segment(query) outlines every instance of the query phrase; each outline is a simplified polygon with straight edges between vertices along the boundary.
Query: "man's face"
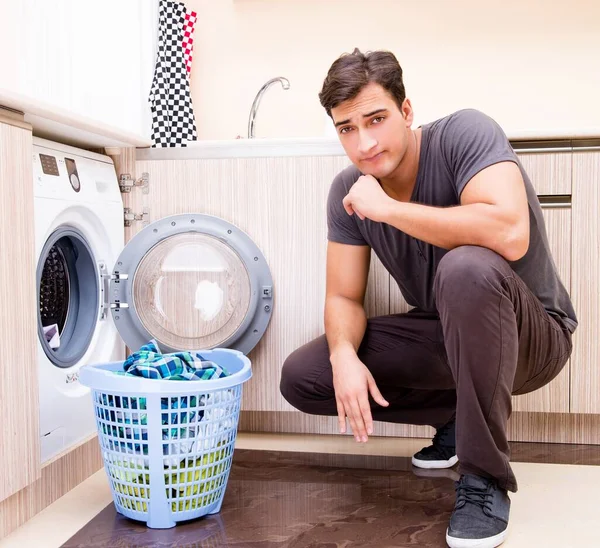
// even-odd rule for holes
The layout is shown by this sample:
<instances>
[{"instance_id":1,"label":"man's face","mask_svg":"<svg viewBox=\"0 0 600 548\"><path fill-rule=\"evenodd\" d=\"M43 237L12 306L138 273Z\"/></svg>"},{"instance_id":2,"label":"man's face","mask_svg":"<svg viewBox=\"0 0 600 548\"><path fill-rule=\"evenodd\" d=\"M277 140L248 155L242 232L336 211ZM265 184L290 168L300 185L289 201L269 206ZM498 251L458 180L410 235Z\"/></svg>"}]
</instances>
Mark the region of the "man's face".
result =
<instances>
[{"instance_id":1,"label":"man's face","mask_svg":"<svg viewBox=\"0 0 600 548\"><path fill-rule=\"evenodd\" d=\"M412 108L408 99L404 101L401 112L391 95L378 84L371 82L353 99L344 102L332 109L331 114L341 143L347 155L356 167L364 174L372 175L378 179L387 178L394 175L405 154L413 118Z\"/></svg>"}]
</instances>

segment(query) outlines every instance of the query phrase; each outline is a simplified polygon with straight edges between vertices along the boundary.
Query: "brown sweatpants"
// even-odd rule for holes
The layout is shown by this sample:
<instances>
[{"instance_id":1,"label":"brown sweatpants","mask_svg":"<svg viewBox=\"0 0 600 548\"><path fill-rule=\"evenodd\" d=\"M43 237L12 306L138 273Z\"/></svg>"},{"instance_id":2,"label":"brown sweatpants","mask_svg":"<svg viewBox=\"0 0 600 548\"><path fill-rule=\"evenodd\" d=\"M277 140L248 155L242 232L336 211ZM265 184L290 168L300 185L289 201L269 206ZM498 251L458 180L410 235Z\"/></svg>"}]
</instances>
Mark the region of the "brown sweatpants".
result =
<instances>
[{"instance_id":1,"label":"brown sweatpants","mask_svg":"<svg viewBox=\"0 0 600 548\"><path fill-rule=\"evenodd\" d=\"M389 407L381 407L370 398L373 420L440 427L456 414L456 441L461 473L469 473L495 479L501 488L517 491L517 482L509 463L510 452L506 434L507 422L512 411L511 394L523 394L540 388L558 375L568 360L572 349L571 334L561 321L548 314L540 302L501 256L488 249L474 246L462 246L447 253L439 263L434 284L437 312L425 312L414 309L407 313L370 318L357 355L371 372ZM324 334L293 352L284 363L280 387L282 394L289 403L305 413L337 416L329 348Z\"/></svg>"}]
</instances>

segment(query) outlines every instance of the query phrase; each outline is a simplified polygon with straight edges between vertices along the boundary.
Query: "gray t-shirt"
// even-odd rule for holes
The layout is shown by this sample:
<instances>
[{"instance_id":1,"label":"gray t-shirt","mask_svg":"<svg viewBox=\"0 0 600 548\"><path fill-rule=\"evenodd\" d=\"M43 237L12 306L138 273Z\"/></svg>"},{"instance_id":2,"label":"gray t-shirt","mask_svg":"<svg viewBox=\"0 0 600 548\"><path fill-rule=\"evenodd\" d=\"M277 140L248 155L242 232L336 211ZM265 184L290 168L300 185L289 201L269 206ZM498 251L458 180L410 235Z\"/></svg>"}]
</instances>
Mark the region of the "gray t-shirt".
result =
<instances>
[{"instance_id":1,"label":"gray t-shirt","mask_svg":"<svg viewBox=\"0 0 600 548\"><path fill-rule=\"evenodd\" d=\"M427 205L443 207L460 205L461 192L473 176L488 166L504 161L513 161L519 166L526 186L530 216L530 245L524 258L508 263L538 298L549 313L560 318L572 333L577 326L577 319L568 294L559 277L549 246L540 204L532 184L500 126L491 118L477 110L466 109L422 126L422 138L417 180L410 201ZM375 222L368 219L362 220L356 215L348 216L341 203L351 187L362 174L355 166L350 166L337 175L331 186L328 199L328 240L344 244L370 246L397 283L407 303L424 311L435 311L433 284L438 264L447 250L416 239L388 224Z\"/></svg>"}]
</instances>

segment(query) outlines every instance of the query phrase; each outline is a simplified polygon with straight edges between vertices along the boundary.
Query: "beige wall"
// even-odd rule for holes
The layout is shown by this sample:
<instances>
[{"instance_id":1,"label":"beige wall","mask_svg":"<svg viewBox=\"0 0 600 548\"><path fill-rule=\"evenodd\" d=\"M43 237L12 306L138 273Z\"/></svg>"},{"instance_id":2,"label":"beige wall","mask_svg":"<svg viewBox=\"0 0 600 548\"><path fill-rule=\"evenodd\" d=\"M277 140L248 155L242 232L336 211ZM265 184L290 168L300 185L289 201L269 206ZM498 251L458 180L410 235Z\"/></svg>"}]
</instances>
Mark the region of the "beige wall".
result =
<instances>
[{"instance_id":1,"label":"beige wall","mask_svg":"<svg viewBox=\"0 0 600 548\"><path fill-rule=\"evenodd\" d=\"M338 55L358 47L362 49L390 49L396 54L405 72L405 85L416 112L416 125L465 107L478 108L493 116L508 130L600 127L600 2L596 0L573 0L569 3L552 0L185 0L186 5L198 12L192 73L192 92L200 139L228 139L247 134L248 113L255 95L265 81L280 74L291 81L291 90L272 87L263 98L256 125L257 137L324 136L326 119L316 97L328 68Z\"/></svg>"}]
</instances>

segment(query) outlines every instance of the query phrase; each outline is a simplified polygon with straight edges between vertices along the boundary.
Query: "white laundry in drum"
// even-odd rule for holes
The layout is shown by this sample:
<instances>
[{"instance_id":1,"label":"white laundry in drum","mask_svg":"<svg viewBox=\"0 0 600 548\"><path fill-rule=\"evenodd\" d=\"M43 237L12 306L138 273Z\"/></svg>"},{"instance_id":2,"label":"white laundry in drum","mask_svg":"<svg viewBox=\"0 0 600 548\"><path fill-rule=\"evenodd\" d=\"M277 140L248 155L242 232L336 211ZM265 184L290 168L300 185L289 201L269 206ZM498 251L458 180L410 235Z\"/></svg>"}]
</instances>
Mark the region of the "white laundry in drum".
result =
<instances>
[{"instance_id":1,"label":"white laundry in drum","mask_svg":"<svg viewBox=\"0 0 600 548\"><path fill-rule=\"evenodd\" d=\"M203 280L197 284L195 296L195 308L200 314L202 320L206 322L211 321L220 313L223 307L225 294L223 290L217 283L206 280Z\"/></svg>"},{"instance_id":2,"label":"white laundry in drum","mask_svg":"<svg viewBox=\"0 0 600 548\"><path fill-rule=\"evenodd\" d=\"M50 347L50 348L54 350L60 348L60 337L58 324L54 324L47 326L43 326L43 331L46 341Z\"/></svg>"}]
</instances>

